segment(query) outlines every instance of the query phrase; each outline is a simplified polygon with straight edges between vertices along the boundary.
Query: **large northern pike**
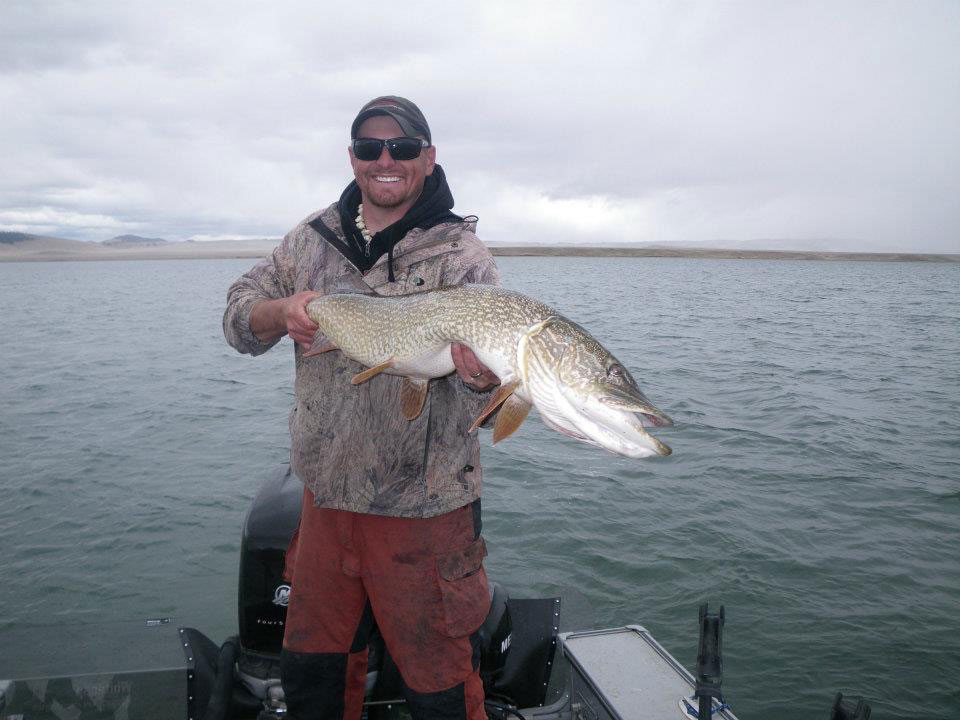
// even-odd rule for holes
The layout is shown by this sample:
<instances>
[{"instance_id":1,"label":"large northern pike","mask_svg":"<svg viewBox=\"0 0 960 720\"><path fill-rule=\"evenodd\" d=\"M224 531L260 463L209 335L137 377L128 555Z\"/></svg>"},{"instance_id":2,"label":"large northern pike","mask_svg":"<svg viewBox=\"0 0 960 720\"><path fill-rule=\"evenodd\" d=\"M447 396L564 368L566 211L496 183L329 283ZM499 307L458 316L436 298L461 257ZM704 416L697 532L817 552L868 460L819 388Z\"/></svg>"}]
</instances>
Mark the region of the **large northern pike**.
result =
<instances>
[{"instance_id":1,"label":"large northern pike","mask_svg":"<svg viewBox=\"0 0 960 720\"><path fill-rule=\"evenodd\" d=\"M489 285L461 285L401 296L383 296L354 293L336 293L312 299L306 306L306 313L320 328L308 355L337 350L369 368L352 378L356 385L382 372L405 377L402 412L411 421L421 413L430 380L455 371L450 345L457 342L469 347L481 362L501 379L501 384L470 429L475 429L499 407L494 427L494 443L518 429L533 404L547 425L564 434L631 458L671 454L671 449L645 431L644 427L672 426L672 421L643 395L627 369L583 328L547 306L521 293Z\"/></svg>"}]
</instances>

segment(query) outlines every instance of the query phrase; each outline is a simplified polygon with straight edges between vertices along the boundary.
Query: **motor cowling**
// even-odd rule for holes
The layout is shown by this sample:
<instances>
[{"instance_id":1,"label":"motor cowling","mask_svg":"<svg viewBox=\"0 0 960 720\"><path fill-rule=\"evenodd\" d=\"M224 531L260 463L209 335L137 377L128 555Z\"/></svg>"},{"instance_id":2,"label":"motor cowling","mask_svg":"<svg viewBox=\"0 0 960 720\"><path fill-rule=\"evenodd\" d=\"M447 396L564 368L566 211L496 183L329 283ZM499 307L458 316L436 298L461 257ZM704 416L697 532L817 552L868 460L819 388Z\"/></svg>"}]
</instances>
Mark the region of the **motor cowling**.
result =
<instances>
[{"instance_id":1,"label":"motor cowling","mask_svg":"<svg viewBox=\"0 0 960 720\"><path fill-rule=\"evenodd\" d=\"M240 679L255 696L264 699L270 687L279 683L279 656L282 645L290 587L283 578L286 550L299 522L304 487L288 466L283 466L268 479L254 499L245 517L242 530L238 592L238 610L240 651L238 666Z\"/></svg>"},{"instance_id":2,"label":"motor cowling","mask_svg":"<svg viewBox=\"0 0 960 720\"><path fill-rule=\"evenodd\" d=\"M493 685L502 675L512 638L512 621L508 606L509 596L507 592L499 583L490 582L491 606L486 619L477 632L480 640L481 652L480 673L485 689L489 694Z\"/></svg>"}]
</instances>

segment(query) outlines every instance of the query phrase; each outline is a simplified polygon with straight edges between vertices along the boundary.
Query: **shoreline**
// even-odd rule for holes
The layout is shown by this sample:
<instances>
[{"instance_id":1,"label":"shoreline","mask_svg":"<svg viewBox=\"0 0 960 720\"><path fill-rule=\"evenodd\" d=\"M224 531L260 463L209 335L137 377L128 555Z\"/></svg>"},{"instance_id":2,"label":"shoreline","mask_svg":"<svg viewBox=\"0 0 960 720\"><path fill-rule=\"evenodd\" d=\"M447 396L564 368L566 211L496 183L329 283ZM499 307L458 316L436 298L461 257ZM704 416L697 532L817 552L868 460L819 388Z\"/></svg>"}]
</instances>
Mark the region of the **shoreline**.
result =
<instances>
[{"instance_id":1,"label":"shoreline","mask_svg":"<svg viewBox=\"0 0 960 720\"><path fill-rule=\"evenodd\" d=\"M713 248L696 248L564 246L488 246L493 256L510 257L628 257L714 259L852 261L887 262L928 262L951 263L960 262L960 253L853 252L765 250L749 250ZM185 247L180 244L160 247L113 249L94 246L81 252L62 249L20 249L0 246L0 262L44 262L122 260L246 259L262 258L270 254L276 245L274 241L229 242L230 247L207 247L195 244Z\"/></svg>"},{"instance_id":2,"label":"shoreline","mask_svg":"<svg viewBox=\"0 0 960 720\"><path fill-rule=\"evenodd\" d=\"M960 254L911 253L901 252L890 253L866 252L810 251L761 250L710 248L684 248L678 249L658 247L624 247L583 247L571 248L556 246L528 247L519 246L503 246L490 248L494 256L594 257L653 257L707 259L797 260L906 262L960 262Z\"/></svg>"}]
</instances>

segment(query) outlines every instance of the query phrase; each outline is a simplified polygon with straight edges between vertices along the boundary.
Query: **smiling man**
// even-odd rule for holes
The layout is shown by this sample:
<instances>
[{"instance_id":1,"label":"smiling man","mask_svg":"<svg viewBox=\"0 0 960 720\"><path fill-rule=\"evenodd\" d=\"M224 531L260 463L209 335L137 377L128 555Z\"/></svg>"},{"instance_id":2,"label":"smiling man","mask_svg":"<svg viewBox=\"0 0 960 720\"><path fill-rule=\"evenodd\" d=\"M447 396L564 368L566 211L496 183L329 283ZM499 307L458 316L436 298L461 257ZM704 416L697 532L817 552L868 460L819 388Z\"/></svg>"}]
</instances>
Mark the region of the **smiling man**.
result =
<instances>
[{"instance_id":1,"label":"smiling man","mask_svg":"<svg viewBox=\"0 0 960 720\"><path fill-rule=\"evenodd\" d=\"M273 253L230 286L223 328L228 342L242 353L261 355L288 333L295 342L295 404L290 416L291 468L305 485L300 526L287 552L287 575L292 584L281 661L282 681L291 720L361 717L367 662L367 641L375 621L406 684L405 693L413 718L485 720L475 634L490 608L480 514L481 471L477 433L468 430L499 380L465 347L453 346L454 374L432 381L424 411L411 422L401 415L402 379L383 373L356 387L348 380L363 368L336 351L304 358L317 327L305 314L305 305L313 297L360 285L387 296L470 282L496 284L500 277L490 253L474 233L476 224L452 213L453 201L425 117L414 102L387 95L365 104L352 124L349 156L354 178L336 203L308 217L287 235Z\"/></svg>"},{"instance_id":2,"label":"smiling man","mask_svg":"<svg viewBox=\"0 0 960 720\"><path fill-rule=\"evenodd\" d=\"M398 130L402 135L402 129L394 118L386 115L373 115L358 126L349 151L356 181L366 205L368 213L364 220L373 224L366 229L387 227L403 217L421 195L427 177L432 176L435 168L436 149L423 137L397 137Z\"/></svg>"}]
</instances>

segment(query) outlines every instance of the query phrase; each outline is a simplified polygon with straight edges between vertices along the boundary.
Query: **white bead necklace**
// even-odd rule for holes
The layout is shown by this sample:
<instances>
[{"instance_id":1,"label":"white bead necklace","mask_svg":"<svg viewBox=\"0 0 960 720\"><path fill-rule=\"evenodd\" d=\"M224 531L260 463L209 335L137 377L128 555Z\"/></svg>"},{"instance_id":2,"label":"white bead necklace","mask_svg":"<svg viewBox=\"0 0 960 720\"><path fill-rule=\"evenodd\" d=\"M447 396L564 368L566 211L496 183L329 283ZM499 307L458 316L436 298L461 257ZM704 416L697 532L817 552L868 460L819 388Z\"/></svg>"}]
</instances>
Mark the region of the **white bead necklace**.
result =
<instances>
[{"instance_id":1,"label":"white bead necklace","mask_svg":"<svg viewBox=\"0 0 960 720\"><path fill-rule=\"evenodd\" d=\"M365 254L368 258L370 255L370 247L373 239L372 235L366 227L363 217L363 205L361 202L358 207L358 214L355 219L355 223L357 228L360 232L365 242Z\"/></svg>"}]
</instances>

